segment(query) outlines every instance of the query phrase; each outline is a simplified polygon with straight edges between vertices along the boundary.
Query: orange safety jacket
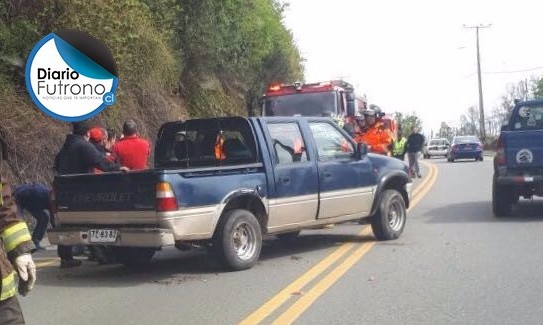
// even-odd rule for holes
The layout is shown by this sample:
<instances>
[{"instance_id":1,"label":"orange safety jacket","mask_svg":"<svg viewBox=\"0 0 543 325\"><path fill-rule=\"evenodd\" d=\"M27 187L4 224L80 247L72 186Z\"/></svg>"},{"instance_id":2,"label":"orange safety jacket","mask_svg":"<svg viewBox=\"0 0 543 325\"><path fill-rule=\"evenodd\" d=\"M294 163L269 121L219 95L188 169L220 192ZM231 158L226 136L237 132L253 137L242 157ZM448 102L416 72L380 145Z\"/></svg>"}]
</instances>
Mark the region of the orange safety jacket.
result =
<instances>
[{"instance_id":1,"label":"orange safety jacket","mask_svg":"<svg viewBox=\"0 0 543 325\"><path fill-rule=\"evenodd\" d=\"M363 142L367 144L370 152L386 155L390 155L390 147L393 142L394 137L391 131L385 127L384 123L377 121L374 125L368 128L366 132L358 134L354 137L357 142Z\"/></svg>"},{"instance_id":2,"label":"orange safety jacket","mask_svg":"<svg viewBox=\"0 0 543 325\"><path fill-rule=\"evenodd\" d=\"M219 134L216 139L214 147L214 155L216 160L222 160L226 159L226 155L224 151L223 144L224 146L224 138Z\"/></svg>"}]
</instances>

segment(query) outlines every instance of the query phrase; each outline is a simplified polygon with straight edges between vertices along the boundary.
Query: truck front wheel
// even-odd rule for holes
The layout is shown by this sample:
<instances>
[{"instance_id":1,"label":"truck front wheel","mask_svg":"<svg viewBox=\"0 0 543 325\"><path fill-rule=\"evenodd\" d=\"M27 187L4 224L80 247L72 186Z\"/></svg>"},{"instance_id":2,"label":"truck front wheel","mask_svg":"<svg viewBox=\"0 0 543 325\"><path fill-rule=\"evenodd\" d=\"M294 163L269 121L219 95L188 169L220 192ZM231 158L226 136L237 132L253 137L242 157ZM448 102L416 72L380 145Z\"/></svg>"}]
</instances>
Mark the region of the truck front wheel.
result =
<instances>
[{"instance_id":1,"label":"truck front wheel","mask_svg":"<svg viewBox=\"0 0 543 325\"><path fill-rule=\"evenodd\" d=\"M225 267L231 270L237 271L251 268L257 261L259 257L262 245L262 237L260 225L254 214L249 211L241 209L235 209L227 212L221 218L213 240L213 249L220 260Z\"/></svg>"},{"instance_id":2,"label":"truck front wheel","mask_svg":"<svg viewBox=\"0 0 543 325\"><path fill-rule=\"evenodd\" d=\"M122 247L112 246L112 251L114 256L117 261L124 265L128 267L135 267L147 265L150 262L156 251L156 248L140 247Z\"/></svg>"},{"instance_id":3,"label":"truck front wheel","mask_svg":"<svg viewBox=\"0 0 543 325\"><path fill-rule=\"evenodd\" d=\"M379 205L375 213L372 218L371 224L375 237L379 240L390 240L399 238L405 226L406 220L406 211L404 199L398 191L394 190L386 190L380 195Z\"/></svg>"}]
</instances>

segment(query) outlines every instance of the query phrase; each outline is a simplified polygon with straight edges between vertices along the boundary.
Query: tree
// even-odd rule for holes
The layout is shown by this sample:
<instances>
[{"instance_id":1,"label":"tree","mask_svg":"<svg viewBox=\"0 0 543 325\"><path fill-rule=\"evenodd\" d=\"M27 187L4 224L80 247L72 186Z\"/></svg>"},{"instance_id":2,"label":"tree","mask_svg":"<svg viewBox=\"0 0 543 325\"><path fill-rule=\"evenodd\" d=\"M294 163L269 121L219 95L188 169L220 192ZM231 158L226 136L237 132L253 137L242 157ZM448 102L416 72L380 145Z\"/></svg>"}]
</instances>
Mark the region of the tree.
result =
<instances>
[{"instance_id":1,"label":"tree","mask_svg":"<svg viewBox=\"0 0 543 325\"><path fill-rule=\"evenodd\" d=\"M453 135L453 130L446 122L442 122L439 131L438 136L441 138L452 139Z\"/></svg>"},{"instance_id":2,"label":"tree","mask_svg":"<svg viewBox=\"0 0 543 325\"><path fill-rule=\"evenodd\" d=\"M459 131L460 135L472 135L479 134L479 124L480 118L478 110L474 105L468 108L466 113L461 115L460 119L461 125Z\"/></svg>"},{"instance_id":3,"label":"tree","mask_svg":"<svg viewBox=\"0 0 543 325\"><path fill-rule=\"evenodd\" d=\"M397 122L404 135L407 135L411 133L414 128L416 128L419 130L423 129L422 128L422 120L417 116L415 112L414 112L410 114L406 114L405 117L402 113L398 112L395 112L394 115L395 119Z\"/></svg>"},{"instance_id":4,"label":"tree","mask_svg":"<svg viewBox=\"0 0 543 325\"><path fill-rule=\"evenodd\" d=\"M543 98L543 77L536 77L532 78L532 93L534 98Z\"/></svg>"}]
</instances>

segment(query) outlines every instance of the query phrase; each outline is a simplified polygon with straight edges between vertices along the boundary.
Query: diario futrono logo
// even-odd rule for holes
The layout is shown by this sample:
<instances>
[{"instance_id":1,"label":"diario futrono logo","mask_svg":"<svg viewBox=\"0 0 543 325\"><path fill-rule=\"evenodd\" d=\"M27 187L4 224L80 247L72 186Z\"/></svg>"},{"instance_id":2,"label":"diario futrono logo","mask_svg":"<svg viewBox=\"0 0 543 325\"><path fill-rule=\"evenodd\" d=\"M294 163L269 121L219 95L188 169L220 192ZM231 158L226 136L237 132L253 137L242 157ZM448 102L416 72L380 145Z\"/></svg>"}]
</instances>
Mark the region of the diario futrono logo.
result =
<instances>
[{"instance_id":1,"label":"diario futrono logo","mask_svg":"<svg viewBox=\"0 0 543 325\"><path fill-rule=\"evenodd\" d=\"M64 30L47 35L34 46L27 61L25 71L26 84L31 98L40 109L48 115L63 121L81 121L93 117L99 113L107 106L114 104L116 99L115 94L118 84L118 76L114 59L107 47L99 40L85 33L75 30Z\"/></svg>"}]
</instances>

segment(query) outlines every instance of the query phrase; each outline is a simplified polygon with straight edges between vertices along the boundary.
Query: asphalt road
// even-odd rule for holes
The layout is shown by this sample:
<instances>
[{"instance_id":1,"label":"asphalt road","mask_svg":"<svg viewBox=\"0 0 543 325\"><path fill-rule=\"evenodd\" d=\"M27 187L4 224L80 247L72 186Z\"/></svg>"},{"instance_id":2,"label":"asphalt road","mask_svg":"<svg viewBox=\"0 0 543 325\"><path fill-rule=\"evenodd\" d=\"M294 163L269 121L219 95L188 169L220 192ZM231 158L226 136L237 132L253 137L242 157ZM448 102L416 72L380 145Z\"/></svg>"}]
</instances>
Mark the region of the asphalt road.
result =
<instances>
[{"instance_id":1,"label":"asphalt road","mask_svg":"<svg viewBox=\"0 0 543 325\"><path fill-rule=\"evenodd\" d=\"M150 267L143 270L131 270L115 265L102 266L86 261L82 267L74 269L60 269L53 250L34 255L39 266L37 287L29 296L19 298L28 324L94 324L249 324L257 322L264 324L449 324L543 324L542 290L543 254L537 244L543 229L543 203L534 202L522 203L511 218L496 219L492 216L490 203L492 166L490 161L449 163L436 159L430 161L435 167L424 167L425 179L415 181L421 187L417 190L414 208L410 209L406 229L400 240L376 243L366 225L339 225L331 229L306 231L294 242L284 242L272 238L265 242L260 262L252 269L241 272L223 272L213 259L202 251L182 252L170 249L159 252Z\"/></svg>"}]
</instances>

